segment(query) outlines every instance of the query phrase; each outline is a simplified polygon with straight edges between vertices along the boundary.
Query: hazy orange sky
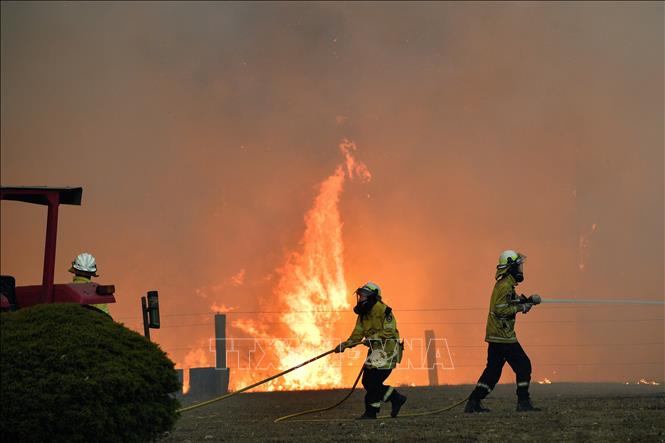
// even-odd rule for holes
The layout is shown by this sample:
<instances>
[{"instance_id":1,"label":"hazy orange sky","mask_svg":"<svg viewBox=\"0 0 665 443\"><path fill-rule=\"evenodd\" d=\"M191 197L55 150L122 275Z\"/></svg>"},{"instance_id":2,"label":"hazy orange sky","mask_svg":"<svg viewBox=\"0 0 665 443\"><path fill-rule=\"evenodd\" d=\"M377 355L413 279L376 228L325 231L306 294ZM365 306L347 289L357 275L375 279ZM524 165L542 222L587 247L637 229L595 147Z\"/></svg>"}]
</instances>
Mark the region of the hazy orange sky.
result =
<instances>
[{"instance_id":1,"label":"hazy orange sky","mask_svg":"<svg viewBox=\"0 0 665 443\"><path fill-rule=\"evenodd\" d=\"M442 383L475 382L485 361L484 325L497 257L507 247L527 253L526 280L517 291L551 297L664 300L664 7L662 2L600 3L110 3L2 2L1 57L1 179L3 185L83 186L83 206L60 208L56 282L70 281L69 263L82 250L97 256L101 283L115 283L118 303L110 308L114 317L139 331L140 296L153 289L160 290L163 328L152 335L178 363L191 351L205 346L213 330L209 314L212 303L254 312L269 303L278 270L288 253L299 250L307 210L311 208L319 186L343 161L337 145L345 138L357 142L356 158L371 170L371 183L347 182L339 204L343 227L345 280L350 293L368 279L379 283L405 337L422 338L425 328L448 340L457 369L439 373ZM665 378L663 306L540 306L518 320L518 336L533 361L535 379L632 381ZM20 286L41 281L46 209L14 202L2 202L1 272L15 276ZM405 371L395 376L401 382L426 382L425 371ZM354 316L346 312L337 327L341 336L349 334ZM231 314L263 321L270 316ZM473 309L415 311L457 307ZM508 369L502 381L514 379Z\"/></svg>"}]
</instances>

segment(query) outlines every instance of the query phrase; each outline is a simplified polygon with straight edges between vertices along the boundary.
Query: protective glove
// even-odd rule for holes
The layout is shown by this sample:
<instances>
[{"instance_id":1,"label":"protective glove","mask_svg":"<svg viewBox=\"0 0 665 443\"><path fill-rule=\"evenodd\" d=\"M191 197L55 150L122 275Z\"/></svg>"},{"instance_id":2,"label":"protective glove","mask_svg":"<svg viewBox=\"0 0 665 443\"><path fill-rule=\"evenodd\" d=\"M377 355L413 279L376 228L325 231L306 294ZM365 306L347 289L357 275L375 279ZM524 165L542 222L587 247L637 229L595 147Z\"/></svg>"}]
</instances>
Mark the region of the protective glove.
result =
<instances>
[{"instance_id":1,"label":"protective glove","mask_svg":"<svg viewBox=\"0 0 665 443\"><path fill-rule=\"evenodd\" d=\"M528 313L533 306L533 304L531 303L525 303L520 305L522 310L523 315L524 314Z\"/></svg>"},{"instance_id":2,"label":"protective glove","mask_svg":"<svg viewBox=\"0 0 665 443\"><path fill-rule=\"evenodd\" d=\"M344 352L344 351L346 348L346 342L341 342L334 350L335 353L339 353Z\"/></svg>"}]
</instances>

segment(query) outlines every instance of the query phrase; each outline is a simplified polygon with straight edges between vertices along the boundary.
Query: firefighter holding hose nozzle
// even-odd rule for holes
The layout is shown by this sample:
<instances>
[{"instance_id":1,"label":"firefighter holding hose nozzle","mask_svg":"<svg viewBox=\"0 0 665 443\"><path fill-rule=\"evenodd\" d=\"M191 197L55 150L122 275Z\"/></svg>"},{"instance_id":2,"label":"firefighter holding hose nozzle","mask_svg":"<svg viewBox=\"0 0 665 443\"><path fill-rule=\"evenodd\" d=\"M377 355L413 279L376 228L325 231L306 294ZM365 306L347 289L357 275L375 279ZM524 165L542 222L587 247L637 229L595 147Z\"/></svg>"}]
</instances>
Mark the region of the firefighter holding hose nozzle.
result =
<instances>
[{"instance_id":1,"label":"firefighter holding hose nozzle","mask_svg":"<svg viewBox=\"0 0 665 443\"><path fill-rule=\"evenodd\" d=\"M465 413L490 412L480 403L496 385L500 378L503 366L507 362L516 374L517 392L518 402L516 411L540 411L531 404L529 393L529 387L531 376L531 362L518 341L514 330L516 314L520 312L526 315L533 306L541 301L539 295L533 295L527 298L523 295L518 296L515 291L515 287L524 280L523 266L526 256L512 250L506 250L500 255L495 276L496 282L492 293L487 321L485 342L488 342L488 350L487 365L470 396L465 408Z\"/></svg>"},{"instance_id":2,"label":"firefighter holding hose nozzle","mask_svg":"<svg viewBox=\"0 0 665 443\"><path fill-rule=\"evenodd\" d=\"M391 308L382 303L380 287L373 282L369 282L355 291L357 303L353 310L358 316L355 326L348 340L341 343L335 348L335 352L342 352L347 348L353 347L361 343L369 347L368 354L364 364L362 383L366 391L365 400L365 412L358 419L376 419L382 402L391 402L391 416L396 418L401 407L406 401L407 397L399 394L394 388L383 384L391 372L401 360L403 351L403 344L400 340L399 333L396 326L396 320Z\"/></svg>"}]
</instances>

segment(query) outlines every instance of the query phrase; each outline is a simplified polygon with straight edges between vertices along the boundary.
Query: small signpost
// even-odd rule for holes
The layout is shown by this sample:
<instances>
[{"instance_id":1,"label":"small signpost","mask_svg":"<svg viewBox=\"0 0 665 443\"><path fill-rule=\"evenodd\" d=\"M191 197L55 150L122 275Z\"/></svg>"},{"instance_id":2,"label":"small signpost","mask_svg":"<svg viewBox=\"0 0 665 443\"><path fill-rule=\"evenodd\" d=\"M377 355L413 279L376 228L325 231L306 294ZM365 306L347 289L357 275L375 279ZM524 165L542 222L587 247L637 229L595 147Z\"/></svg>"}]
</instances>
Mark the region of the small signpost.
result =
<instances>
[{"instance_id":1,"label":"small signpost","mask_svg":"<svg viewBox=\"0 0 665 443\"><path fill-rule=\"evenodd\" d=\"M158 296L158 291L147 291L147 297L141 297L142 312L144 331L144 336L150 341L150 329L160 329L160 320Z\"/></svg>"}]
</instances>

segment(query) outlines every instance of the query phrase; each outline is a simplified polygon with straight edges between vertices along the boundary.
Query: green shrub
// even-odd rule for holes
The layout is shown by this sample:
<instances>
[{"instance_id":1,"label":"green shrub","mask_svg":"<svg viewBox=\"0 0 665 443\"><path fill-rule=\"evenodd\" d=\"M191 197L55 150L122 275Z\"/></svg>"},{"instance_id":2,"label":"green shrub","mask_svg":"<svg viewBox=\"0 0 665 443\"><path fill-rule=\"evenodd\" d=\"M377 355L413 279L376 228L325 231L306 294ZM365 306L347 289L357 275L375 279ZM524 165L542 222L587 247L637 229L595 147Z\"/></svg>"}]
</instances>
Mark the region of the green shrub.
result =
<instances>
[{"instance_id":1,"label":"green shrub","mask_svg":"<svg viewBox=\"0 0 665 443\"><path fill-rule=\"evenodd\" d=\"M151 440L173 427L177 417L178 402L168 394L180 389L173 363L159 347L100 312L73 304L46 304L0 315L0 429L3 441L129 442Z\"/></svg>"}]
</instances>

